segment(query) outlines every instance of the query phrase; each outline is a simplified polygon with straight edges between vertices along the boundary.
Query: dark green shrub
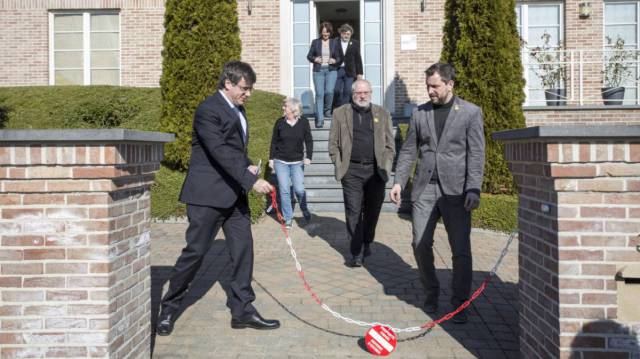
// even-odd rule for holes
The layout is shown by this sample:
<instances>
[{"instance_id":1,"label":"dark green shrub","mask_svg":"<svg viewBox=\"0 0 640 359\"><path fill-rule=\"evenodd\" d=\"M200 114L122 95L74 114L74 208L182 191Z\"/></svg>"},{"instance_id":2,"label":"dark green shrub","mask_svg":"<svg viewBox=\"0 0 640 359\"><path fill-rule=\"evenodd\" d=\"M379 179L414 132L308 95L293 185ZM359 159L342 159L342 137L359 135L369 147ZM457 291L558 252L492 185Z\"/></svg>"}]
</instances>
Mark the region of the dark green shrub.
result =
<instances>
[{"instance_id":1,"label":"dark green shrub","mask_svg":"<svg viewBox=\"0 0 640 359\"><path fill-rule=\"evenodd\" d=\"M472 212L472 226L475 228L481 228L499 231L508 233L517 228L518 199L516 195L498 195L482 194L481 199L480 207Z\"/></svg>"},{"instance_id":2,"label":"dark green shrub","mask_svg":"<svg viewBox=\"0 0 640 359\"><path fill-rule=\"evenodd\" d=\"M442 60L450 63L456 68L457 76L455 91L459 96L480 106L483 110L486 141L486 158L483 191L493 193L514 192L514 184L503 155L503 146L489 137L493 132L510 129L525 127L525 121L521 106L525 98L523 72L520 56L520 42L516 25L515 0L494 1L480 0L447 0L445 7L445 19Z\"/></svg>"},{"instance_id":3,"label":"dark green shrub","mask_svg":"<svg viewBox=\"0 0 640 359\"><path fill-rule=\"evenodd\" d=\"M187 169L189 159L193 116L196 108L203 99L215 91L219 75L223 65L230 60L240 59L241 46L237 21L237 4L235 0L167 0L165 6L165 32L163 42L163 70L161 79L162 107L161 125L163 131L176 134L176 141L167 145L165 152L165 160L174 167L181 169Z\"/></svg>"},{"instance_id":4,"label":"dark green shrub","mask_svg":"<svg viewBox=\"0 0 640 359\"><path fill-rule=\"evenodd\" d=\"M129 103L127 97L115 97L113 98L101 97L98 99L88 100L70 109L69 113L65 118L65 128L110 128L117 127L132 120L139 111L138 107Z\"/></svg>"}]
</instances>

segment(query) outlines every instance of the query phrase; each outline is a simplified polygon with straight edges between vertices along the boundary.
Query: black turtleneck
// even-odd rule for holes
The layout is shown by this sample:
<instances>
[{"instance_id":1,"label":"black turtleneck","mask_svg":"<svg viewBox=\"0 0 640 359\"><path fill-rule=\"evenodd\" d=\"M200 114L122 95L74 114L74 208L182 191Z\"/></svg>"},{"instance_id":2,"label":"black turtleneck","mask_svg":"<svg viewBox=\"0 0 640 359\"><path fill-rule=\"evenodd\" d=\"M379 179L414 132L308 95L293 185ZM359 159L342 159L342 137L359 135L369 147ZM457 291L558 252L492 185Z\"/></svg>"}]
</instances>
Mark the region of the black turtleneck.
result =
<instances>
[{"instance_id":1,"label":"black turtleneck","mask_svg":"<svg viewBox=\"0 0 640 359\"><path fill-rule=\"evenodd\" d=\"M358 105L352 102L353 116L353 138L351 158L352 161L361 162L373 162L375 158L374 153L374 141L373 118L371 111L371 105L365 108Z\"/></svg>"},{"instance_id":2,"label":"black turtleneck","mask_svg":"<svg viewBox=\"0 0 640 359\"><path fill-rule=\"evenodd\" d=\"M434 112L434 119L436 131L438 139L438 143L440 142L441 136L449 113L452 107L455 97L452 97L450 101L444 104L433 104Z\"/></svg>"}]
</instances>

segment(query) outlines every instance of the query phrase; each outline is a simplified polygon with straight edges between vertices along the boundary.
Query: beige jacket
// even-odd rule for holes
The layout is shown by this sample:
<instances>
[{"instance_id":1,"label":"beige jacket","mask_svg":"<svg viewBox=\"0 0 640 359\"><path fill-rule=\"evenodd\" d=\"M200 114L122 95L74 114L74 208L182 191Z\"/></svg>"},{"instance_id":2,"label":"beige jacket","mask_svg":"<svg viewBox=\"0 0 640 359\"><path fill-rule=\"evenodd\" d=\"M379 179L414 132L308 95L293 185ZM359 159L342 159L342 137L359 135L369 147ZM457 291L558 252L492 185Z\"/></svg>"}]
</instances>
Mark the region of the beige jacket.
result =
<instances>
[{"instance_id":1,"label":"beige jacket","mask_svg":"<svg viewBox=\"0 0 640 359\"><path fill-rule=\"evenodd\" d=\"M347 171L349 166L352 151L353 129L353 110L351 104L349 103L334 110L330 132L329 141L329 153L331 160L335 166L335 178L339 181L343 178ZM379 173L382 179L386 181L391 173L395 152L395 140L393 134L391 116L385 109L379 106L372 104L372 115L374 123L374 153Z\"/></svg>"}]
</instances>

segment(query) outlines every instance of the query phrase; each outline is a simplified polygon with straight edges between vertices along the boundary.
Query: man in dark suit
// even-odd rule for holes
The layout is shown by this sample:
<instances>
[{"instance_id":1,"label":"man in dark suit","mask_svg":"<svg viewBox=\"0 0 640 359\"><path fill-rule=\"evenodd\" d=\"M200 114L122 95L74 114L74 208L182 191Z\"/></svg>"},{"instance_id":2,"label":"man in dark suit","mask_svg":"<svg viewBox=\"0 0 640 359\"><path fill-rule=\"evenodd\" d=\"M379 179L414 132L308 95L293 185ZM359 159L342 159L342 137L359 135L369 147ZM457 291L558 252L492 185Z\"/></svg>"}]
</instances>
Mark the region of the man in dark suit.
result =
<instances>
[{"instance_id":1,"label":"man in dark suit","mask_svg":"<svg viewBox=\"0 0 640 359\"><path fill-rule=\"evenodd\" d=\"M339 28L340 38L340 48L343 60L338 70L336 83L334 92L336 97L334 101L334 107L337 108L349 102L351 97L351 87L354 80L362 78L363 72L363 66L360 51L360 45L357 40L352 40L353 29L349 24L345 23Z\"/></svg>"},{"instance_id":2,"label":"man in dark suit","mask_svg":"<svg viewBox=\"0 0 640 359\"><path fill-rule=\"evenodd\" d=\"M227 294L227 306L231 309L231 328L277 329L280 325L277 320L269 320L262 318L252 304L256 296L251 286L253 266L253 242L247 193L252 189L259 193L269 193L273 188L267 181L258 178L258 166L252 166L247 154L249 135L248 123L243 105L251 93L256 76L250 65L239 61L233 61L225 65L220 76L217 92L203 101L196 110L193 125L192 146L189 170L180 195L180 201L187 204L188 228L186 232L186 245L174 266L168 290L161 302L161 310L156 331L160 335L169 335L172 331L181 301L186 295L190 285L218 231L222 227L232 263L230 289Z\"/></svg>"},{"instance_id":3,"label":"man in dark suit","mask_svg":"<svg viewBox=\"0 0 640 359\"><path fill-rule=\"evenodd\" d=\"M472 278L472 260L470 240L471 212L479 206L485 156L485 143L482 110L477 106L454 95L455 70L450 64L437 63L426 69L426 86L431 101L418 107L412 114L406 139L399 154L396 167L395 182L390 193L391 200L399 206L401 202L401 191L405 188L414 164L418 158L411 192L413 239L412 245L426 296L424 310L428 313L435 313L438 307L439 283L435 270L433 249L434 231L439 218L443 219L452 253L453 272L451 305L456 308L469 298ZM464 309L451 319L456 323L465 323L468 317Z\"/></svg>"}]
</instances>

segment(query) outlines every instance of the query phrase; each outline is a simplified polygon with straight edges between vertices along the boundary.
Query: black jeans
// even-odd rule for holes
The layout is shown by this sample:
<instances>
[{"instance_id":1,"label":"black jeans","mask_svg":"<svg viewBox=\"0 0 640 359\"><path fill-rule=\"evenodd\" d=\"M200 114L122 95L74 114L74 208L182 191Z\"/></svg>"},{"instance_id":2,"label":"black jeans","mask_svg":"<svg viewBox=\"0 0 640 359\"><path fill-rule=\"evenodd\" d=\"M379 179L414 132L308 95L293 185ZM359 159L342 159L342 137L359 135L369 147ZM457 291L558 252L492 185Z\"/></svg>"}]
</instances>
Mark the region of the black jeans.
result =
<instances>
[{"instance_id":1,"label":"black jeans","mask_svg":"<svg viewBox=\"0 0 640 359\"><path fill-rule=\"evenodd\" d=\"M376 227L383 201L385 192L385 183L379 176L377 172L375 163L366 164L354 163L352 162L342 180L347 232L350 243L350 251L353 256L359 255L362 249L363 245L367 246L374 240Z\"/></svg>"}]
</instances>

